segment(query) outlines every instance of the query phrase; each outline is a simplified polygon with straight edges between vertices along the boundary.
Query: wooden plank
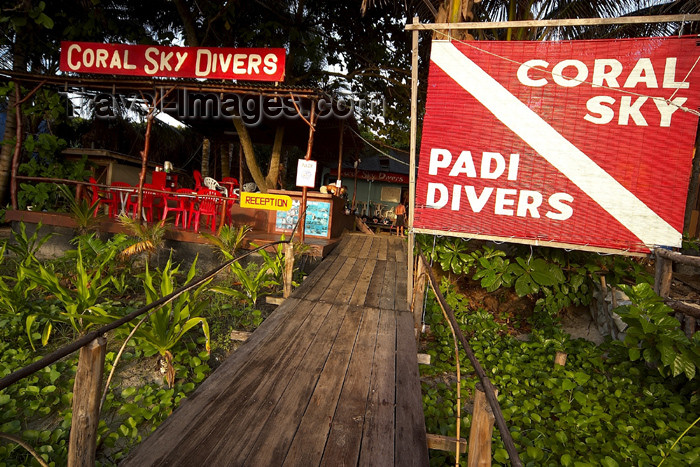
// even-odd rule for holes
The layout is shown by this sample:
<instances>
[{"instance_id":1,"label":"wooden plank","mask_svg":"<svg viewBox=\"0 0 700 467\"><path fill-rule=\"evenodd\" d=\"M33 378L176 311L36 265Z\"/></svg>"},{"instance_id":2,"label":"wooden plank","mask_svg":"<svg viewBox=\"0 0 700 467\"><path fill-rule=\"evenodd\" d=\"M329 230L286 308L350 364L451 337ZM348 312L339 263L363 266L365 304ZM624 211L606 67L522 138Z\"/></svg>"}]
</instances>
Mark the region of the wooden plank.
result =
<instances>
[{"instance_id":1,"label":"wooden plank","mask_svg":"<svg viewBox=\"0 0 700 467\"><path fill-rule=\"evenodd\" d=\"M402 247L400 251L403 261L399 261L397 254L396 269L396 288L394 308L398 311L410 311L410 306L408 302L407 286L408 274L408 267L405 258L405 251Z\"/></svg>"},{"instance_id":2,"label":"wooden plank","mask_svg":"<svg viewBox=\"0 0 700 467\"><path fill-rule=\"evenodd\" d=\"M316 336L297 371L294 376L294 384L289 386L285 391L270 417L258 423L260 427L259 434L247 457L237 456L230 460L249 465L281 465L284 461L295 434L316 387L324 367L330 360L331 349L339 337L341 331L348 323L338 325L336 321L344 323L348 306L334 306L331 310L327 321ZM357 322L352 322L350 327L357 328ZM324 420L318 422L327 425Z\"/></svg>"},{"instance_id":3,"label":"wooden plank","mask_svg":"<svg viewBox=\"0 0 700 467\"><path fill-rule=\"evenodd\" d=\"M287 344L280 346L265 346L266 351L257 356L256 361L246 362L247 369L244 377L237 381L233 381L226 387L221 386L222 396L217 402L217 406L208 414L206 422L192 430L185 439L181 439L177 446L163 461L170 465L221 465L220 455L230 456L244 447L252 433L257 414L274 406L300 361L299 355L303 355L319 329L330 309L330 304L317 303L298 332L287 338Z\"/></svg>"},{"instance_id":4,"label":"wooden plank","mask_svg":"<svg viewBox=\"0 0 700 467\"><path fill-rule=\"evenodd\" d=\"M383 466L389 466L394 465L394 426L395 380L396 322L394 310L381 310L371 378L369 397L367 405L365 422L360 453L359 465L364 466L376 465Z\"/></svg>"},{"instance_id":5,"label":"wooden plank","mask_svg":"<svg viewBox=\"0 0 700 467\"><path fill-rule=\"evenodd\" d=\"M386 262L386 266L383 284L379 299L379 304L380 308L393 310L396 298L400 291L397 288L396 273L397 271L396 262ZM405 287L403 290L403 294L405 297Z\"/></svg>"},{"instance_id":6,"label":"wooden plank","mask_svg":"<svg viewBox=\"0 0 700 467\"><path fill-rule=\"evenodd\" d=\"M368 262L357 258L352 268L349 272L344 282L336 291L335 297L331 301L337 304L348 304L358 283L358 279L360 279L367 265Z\"/></svg>"},{"instance_id":7,"label":"wooden plank","mask_svg":"<svg viewBox=\"0 0 700 467\"><path fill-rule=\"evenodd\" d=\"M690 237L696 237L700 234L698 227L700 216L700 211L694 209L691 213L689 232Z\"/></svg>"},{"instance_id":8,"label":"wooden plank","mask_svg":"<svg viewBox=\"0 0 700 467\"><path fill-rule=\"evenodd\" d=\"M310 301L316 301L321 297L335 277L342 270L344 265L348 258L344 256L339 256L334 259L332 264L328 270L316 281L312 288L309 288L304 298Z\"/></svg>"},{"instance_id":9,"label":"wooden plank","mask_svg":"<svg viewBox=\"0 0 700 467\"><path fill-rule=\"evenodd\" d=\"M457 442L455 438L436 434L427 434L427 439L428 449L452 452L456 452ZM459 443L460 453L467 453L467 440L464 438L460 438Z\"/></svg>"},{"instance_id":10,"label":"wooden plank","mask_svg":"<svg viewBox=\"0 0 700 467\"><path fill-rule=\"evenodd\" d=\"M371 366L367 363L372 361L376 344L379 316L379 310L375 308L367 308L364 312L357 339L343 384L337 408L332 420L332 424L320 466L336 466L340 463L351 465L357 465L362 437L362 428L364 424L367 401L370 386Z\"/></svg>"},{"instance_id":11,"label":"wooden plank","mask_svg":"<svg viewBox=\"0 0 700 467\"><path fill-rule=\"evenodd\" d=\"M361 241L361 237L357 235L347 235L344 240L344 243L340 246L342 247L337 249L339 255L346 256L349 254L347 253L354 251L358 246Z\"/></svg>"},{"instance_id":12,"label":"wooden plank","mask_svg":"<svg viewBox=\"0 0 700 467\"><path fill-rule=\"evenodd\" d=\"M352 285L351 274L356 261L362 261L355 258L347 258L345 262L333 279L327 286L326 289L319 298L320 301L335 303L337 302L336 298L340 290L349 283Z\"/></svg>"},{"instance_id":13,"label":"wooden plank","mask_svg":"<svg viewBox=\"0 0 700 467\"><path fill-rule=\"evenodd\" d=\"M297 298L304 298L309 291L314 288L317 282L324 276L338 258L338 256L329 256L318 265L306 278L298 288L293 291L293 296Z\"/></svg>"},{"instance_id":14,"label":"wooden plank","mask_svg":"<svg viewBox=\"0 0 700 467\"><path fill-rule=\"evenodd\" d=\"M379 308L380 295L383 285L386 266L389 262L377 261L375 265L374 271L371 277L364 305L368 307L372 307Z\"/></svg>"},{"instance_id":15,"label":"wooden plank","mask_svg":"<svg viewBox=\"0 0 700 467\"><path fill-rule=\"evenodd\" d=\"M428 466L428 454L421 392L416 357L417 353L413 328L413 320L411 314L407 312L397 313L396 395L395 465L408 466Z\"/></svg>"},{"instance_id":16,"label":"wooden plank","mask_svg":"<svg viewBox=\"0 0 700 467\"><path fill-rule=\"evenodd\" d=\"M365 301L372 276L377 262L374 260L368 260L364 263L362 271L359 276L352 295L349 300L349 304L354 305L362 305Z\"/></svg>"},{"instance_id":17,"label":"wooden plank","mask_svg":"<svg viewBox=\"0 0 700 467\"><path fill-rule=\"evenodd\" d=\"M390 248L390 243L388 239L384 236L379 236L382 240L379 246L379 248L377 252L377 260L383 261L387 260L387 252Z\"/></svg>"},{"instance_id":18,"label":"wooden plank","mask_svg":"<svg viewBox=\"0 0 700 467\"><path fill-rule=\"evenodd\" d=\"M300 314L293 313L300 302L297 298L290 298L264 321L246 342L227 358L221 366L202 383L192 395L185 399L172 415L161 424L158 429L142 442L122 464L137 466L153 464L161 457L166 455L177 446L180 439L187 437L192 427L206 422L208 414L217 403L221 395L222 387L237 379L243 370L241 362L254 361L268 344L275 345L275 340L288 333L296 332L302 321L298 319Z\"/></svg>"},{"instance_id":19,"label":"wooden plank","mask_svg":"<svg viewBox=\"0 0 700 467\"><path fill-rule=\"evenodd\" d=\"M371 259L371 254L373 250L373 244L376 240L376 236L366 236L363 244L357 251L353 252L358 258L367 259Z\"/></svg>"},{"instance_id":20,"label":"wooden plank","mask_svg":"<svg viewBox=\"0 0 700 467\"><path fill-rule=\"evenodd\" d=\"M363 313L363 309L359 307L350 307L347 312L341 329L334 343L310 401L306 408L301 421L288 451L283 466L297 466L318 465L324 450L330 426L330 422L336 409L342 387L338 381L342 381L349 365L351 353L356 341L358 329Z\"/></svg>"},{"instance_id":21,"label":"wooden plank","mask_svg":"<svg viewBox=\"0 0 700 467\"><path fill-rule=\"evenodd\" d=\"M300 342L290 365L272 369L251 396L256 402L247 404L242 413L236 415L235 422L227 429L216 446L206 458L203 465L241 465L249 463L246 459L249 455L256 456L256 445L260 445L263 451L277 451L285 453L309 399L328 355L328 351L340 329L347 308L340 309L324 304L331 312L327 313L321 324L308 322L313 328L313 334L307 336L306 342ZM249 465L270 465L267 463L255 462Z\"/></svg>"},{"instance_id":22,"label":"wooden plank","mask_svg":"<svg viewBox=\"0 0 700 467\"><path fill-rule=\"evenodd\" d=\"M297 309L295 305L306 303L294 298L290 298L269 316L244 344L225 360L223 364L189 397L183 401L176 411L161 424L158 429L139 445L135 451L126 459L123 465L141 466L154 464L178 447L180 440L189 437L193 428L208 424L211 413L218 411L218 405L225 395L227 386L231 384L246 374L246 363L257 361L266 351L266 347L279 347L281 337L297 334L304 317L298 310L305 310L307 315L313 308L304 304Z\"/></svg>"}]
</instances>

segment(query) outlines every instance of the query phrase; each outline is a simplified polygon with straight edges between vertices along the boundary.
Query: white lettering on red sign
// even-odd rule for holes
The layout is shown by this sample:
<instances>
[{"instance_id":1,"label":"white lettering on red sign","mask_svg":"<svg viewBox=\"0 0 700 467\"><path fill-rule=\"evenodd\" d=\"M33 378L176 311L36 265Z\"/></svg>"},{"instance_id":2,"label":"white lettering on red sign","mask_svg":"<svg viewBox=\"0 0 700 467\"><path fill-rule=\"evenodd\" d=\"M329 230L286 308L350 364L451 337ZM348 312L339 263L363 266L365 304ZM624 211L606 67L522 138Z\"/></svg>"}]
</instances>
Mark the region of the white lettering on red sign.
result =
<instances>
[{"instance_id":1,"label":"white lettering on red sign","mask_svg":"<svg viewBox=\"0 0 700 467\"><path fill-rule=\"evenodd\" d=\"M62 42L61 49L60 70L73 72L124 75L193 78L228 79L268 81L282 81L284 76L285 56L285 49L275 48L239 48L172 47L92 43L84 42Z\"/></svg>"}]
</instances>

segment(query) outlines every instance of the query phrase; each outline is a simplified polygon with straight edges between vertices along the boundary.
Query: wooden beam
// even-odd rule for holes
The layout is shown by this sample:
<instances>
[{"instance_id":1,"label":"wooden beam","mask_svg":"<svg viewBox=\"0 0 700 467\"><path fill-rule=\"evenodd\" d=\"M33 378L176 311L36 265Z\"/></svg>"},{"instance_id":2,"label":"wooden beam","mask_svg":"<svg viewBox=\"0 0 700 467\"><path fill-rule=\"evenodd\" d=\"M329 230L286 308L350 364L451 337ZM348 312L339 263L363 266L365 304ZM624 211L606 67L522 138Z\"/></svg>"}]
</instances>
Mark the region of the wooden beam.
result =
<instances>
[{"instance_id":1,"label":"wooden beam","mask_svg":"<svg viewBox=\"0 0 700 467\"><path fill-rule=\"evenodd\" d=\"M692 256L684 255L680 253L667 250L663 249L656 249L655 252L657 256L663 258L686 265L692 266L700 268L700 257L696 256Z\"/></svg>"},{"instance_id":2,"label":"wooden beam","mask_svg":"<svg viewBox=\"0 0 700 467\"><path fill-rule=\"evenodd\" d=\"M491 443L495 418L486 398L483 388L483 386L480 382L476 384L475 391L474 406L469 441L468 467L484 467L491 466ZM499 391L495 390L496 396Z\"/></svg>"},{"instance_id":3,"label":"wooden beam","mask_svg":"<svg viewBox=\"0 0 700 467\"><path fill-rule=\"evenodd\" d=\"M539 27L584 26L616 25L621 24L644 24L674 22L700 21L700 14L688 14L686 15L671 15L637 16L613 18L589 18L545 20L508 21L486 22L439 23L427 23L422 24L414 22L405 26L405 31L449 29L453 30L466 29L520 28Z\"/></svg>"},{"instance_id":4,"label":"wooden beam","mask_svg":"<svg viewBox=\"0 0 700 467\"><path fill-rule=\"evenodd\" d=\"M616 254L635 257L647 257L649 254L617 250L600 247L593 247L584 245L570 244L558 242L536 240L516 238L511 238L460 232L431 229L415 228L413 232L432 235L456 237L471 239L477 239L491 241L518 243L522 244L547 247L560 248L609 254Z\"/></svg>"},{"instance_id":5,"label":"wooden beam","mask_svg":"<svg viewBox=\"0 0 700 467\"><path fill-rule=\"evenodd\" d=\"M72 417L67 465L71 467L94 466L97 434L99 418L100 395L102 388L102 381L107 339L101 335L80 349L78 368L75 376Z\"/></svg>"},{"instance_id":6,"label":"wooden beam","mask_svg":"<svg viewBox=\"0 0 700 467\"><path fill-rule=\"evenodd\" d=\"M408 256L408 272L407 303L411 304L413 301L413 255L415 243L415 236L413 229L416 189L416 168L417 146L417 117L418 83L418 30L412 32L411 93L411 107L410 148L409 179L409 201L407 221L408 239L408 246L407 250ZM413 25L419 25L419 20L416 15L413 19Z\"/></svg>"},{"instance_id":7,"label":"wooden beam","mask_svg":"<svg viewBox=\"0 0 700 467\"><path fill-rule=\"evenodd\" d=\"M664 303L676 311L677 311L695 318L700 320L700 306L676 300L665 298Z\"/></svg>"},{"instance_id":8,"label":"wooden beam","mask_svg":"<svg viewBox=\"0 0 700 467\"><path fill-rule=\"evenodd\" d=\"M427 439L428 449L450 452L456 452L457 441L454 437L450 437L430 433L426 435ZM467 442L465 438L460 438L459 441L460 453L467 453Z\"/></svg>"},{"instance_id":9,"label":"wooden beam","mask_svg":"<svg viewBox=\"0 0 700 467\"><path fill-rule=\"evenodd\" d=\"M294 264L294 247L292 243L288 243L284 245L284 255L285 253L284 262L283 291L283 297L287 298L291 295L292 291L292 284Z\"/></svg>"},{"instance_id":10,"label":"wooden beam","mask_svg":"<svg viewBox=\"0 0 700 467\"><path fill-rule=\"evenodd\" d=\"M654 290L660 297L666 297L669 295L672 278L672 269L673 261L669 258L662 256L662 249L658 249L655 252L656 254L655 273Z\"/></svg>"}]
</instances>

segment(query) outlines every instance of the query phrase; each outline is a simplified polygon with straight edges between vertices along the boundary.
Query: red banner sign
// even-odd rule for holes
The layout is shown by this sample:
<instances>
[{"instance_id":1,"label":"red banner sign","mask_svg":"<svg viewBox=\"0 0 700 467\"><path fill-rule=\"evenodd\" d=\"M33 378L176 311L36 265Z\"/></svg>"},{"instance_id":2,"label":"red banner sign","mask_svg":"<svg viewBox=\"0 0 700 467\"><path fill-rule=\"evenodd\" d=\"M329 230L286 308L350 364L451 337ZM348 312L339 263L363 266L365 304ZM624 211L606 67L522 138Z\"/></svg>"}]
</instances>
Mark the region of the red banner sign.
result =
<instances>
[{"instance_id":1,"label":"red banner sign","mask_svg":"<svg viewBox=\"0 0 700 467\"><path fill-rule=\"evenodd\" d=\"M138 76L151 76L181 78L196 78L256 81L282 81L284 77L286 51L282 48L221 48L199 47L175 47L74 42L63 41L61 45L60 70L67 72Z\"/></svg>"},{"instance_id":2,"label":"red banner sign","mask_svg":"<svg viewBox=\"0 0 700 467\"><path fill-rule=\"evenodd\" d=\"M373 181L378 181L397 184L403 184L407 185L409 182L409 176L407 175L395 173L374 171L358 170L357 175L358 179ZM341 179L354 179L355 174L354 169L342 169ZM330 175L337 176L337 169L331 169Z\"/></svg>"},{"instance_id":3,"label":"red banner sign","mask_svg":"<svg viewBox=\"0 0 700 467\"><path fill-rule=\"evenodd\" d=\"M551 242L564 246L581 246L589 249L646 252L655 246L681 246L685 204L700 104L700 70L696 37L594 41L526 42L433 42L417 186L414 228L460 235L529 243Z\"/></svg>"}]
</instances>

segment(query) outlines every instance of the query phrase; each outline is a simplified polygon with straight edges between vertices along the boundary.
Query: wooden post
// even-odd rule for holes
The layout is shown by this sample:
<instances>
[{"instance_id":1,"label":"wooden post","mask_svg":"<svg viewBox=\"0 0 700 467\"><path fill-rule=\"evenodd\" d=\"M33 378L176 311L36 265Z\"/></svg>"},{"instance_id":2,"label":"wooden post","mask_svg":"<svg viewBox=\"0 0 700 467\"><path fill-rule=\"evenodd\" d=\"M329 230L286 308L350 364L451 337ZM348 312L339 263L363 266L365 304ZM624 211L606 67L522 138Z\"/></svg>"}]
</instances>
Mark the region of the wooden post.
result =
<instances>
[{"instance_id":1,"label":"wooden post","mask_svg":"<svg viewBox=\"0 0 700 467\"><path fill-rule=\"evenodd\" d=\"M283 284L283 297L287 298L291 295L292 291L292 285L294 262L294 248L292 242L285 244L284 248L285 256Z\"/></svg>"},{"instance_id":2,"label":"wooden post","mask_svg":"<svg viewBox=\"0 0 700 467\"><path fill-rule=\"evenodd\" d=\"M415 240L415 234L413 230L414 213L415 209L416 175L417 127L418 72L418 30L412 31L412 59L411 66L412 70L411 83L411 115L410 138L409 190L409 201L407 221L408 239L408 277L407 284L413 284L413 259ZM412 298L413 291L410 285L407 289L407 302L412 303ZM413 19L413 25L419 24L419 20L416 15Z\"/></svg>"},{"instance_id":3,"label":"wooden post","mask_svg":"<svg viewBox=\"0 0 700 467\"><path fill-rule=\"evenodd\" d=\"M99 419L100 394L102 389L102 381L107 341L104 336L100 336L80 349L78 367L75 377L73 403L72 422L69 441L68 466L73 467L94 466L97 434Z\"/></svg>"},{"instance_id":4,"label":"wooden post","mask_svg":"<svg viewBox=\"0 0 700 467\"><path fill-rule=\"evenodd\" d=\"M312 101L310 117L308 123L310 128L307 147L307 151L304 158L306 160L310 160L312 151L315 131L315 112L316 102ZM307 187L302 187L302 200L299 212L300 219L299 220L299 226L300 242L303 243L305 239L305 223L307 199Z\"/></svg>"},{"instance_id":5,"label":"wooden post","mask_svg":"<svg viewBox=\"0 0 700 467\"><path fill-rule=\"evenodd\" d=\"M419 330L421 326L422 314L424 303L424 291L426 284L426 269L428 266L423 262L421 257L417 256L417 263L415 279L414 294L412 304L412 309L414 317L414 329ZM418 333L415 334L418 338Z\"/></svg>"},{"instance_id":6,"label":"wooden post","mask_svg":"<svg viewBox=\"0 0 700 467\"><path fill-rule=\"evenodd\" d=\"M243 146L239 141L239 190L242 191L243 183L244 185L244 180L243 176L244 176L243 166L244 162L244 157Z\"/></svg>"},{"instance_id":7,"label":"wooden post","mask_svg":"<svg viewBox=\"0 0 700 467\"><path fill-rule=\"evenodd\" d=\"M486 399L482 384L480 382L476 384L473 413L468 446L468 467L477 467L491 466L491 444L493 429L495 418L491 409ZM498 392L496 389L496 396Z\"/></svg>"},{"instance_id":8,"label":"wooden post","mask_svg":"<svg viewBox=\"0 0 700 467\"><path fill-rule=\"evenodd\" d=\"M559 366L565 366L565 365L567 358L567 354L563 352L557 351L555 355L554 362L554 367Z\"/></svg>"},{"instance_id":9,"label":"wooden post","mask_svg":"<svg viewBox=\"0 0 700 467\"><path fill-rule=\"evenodd\" d=\"M344 120L341 120L340 123L339 146L338 163L338 174L337 178L336 185L338 189L337 193L340 195L340 189L342 185L342 170L343 148L344 124Z\"/></svg>"},{"instance_id":10,"label":"wooden post","mask_svg":"<svg viewBox=\"0 0 700 467\"><path fill-rule=\"evenodd\" d=\"M670 291L672 275L672 260L664 257L656 249L655 253L656 263L656 267L654 289L657 294L662 297L667 297Z\"/></svg>"},{"instance_id":11,"label":"wooden post","mask_svg":"<svg viewBox=\"0 0 700 467\"><path fill-rule=\"evenodd\" d=\"M16 180L20 157L22 141L22 134L23 130L20 91L20 82L15 81L15 102L16 124L16 134L15 149L13 155L11 167L10 191L12 208L16 210L18 209L17 193L17 180ZM12 110L8 107L7 112Z\"/></svg>"},{"instance_id":12,"label":"wooden post","mask_svg":"<svg viewBox=\"0 0 700 467\"><path fill-rule=\"evenodd\" d=\"M139 175L139 181L137 199L137 217L140 224L142 218L143 186L145 181L150 144L150 139L153 121L155 115L155 111L158 101L158 92L156 92L155 98L148 112L145 136L144 148L141 152L141 169Z\"/></svg>"}]
</instances>

